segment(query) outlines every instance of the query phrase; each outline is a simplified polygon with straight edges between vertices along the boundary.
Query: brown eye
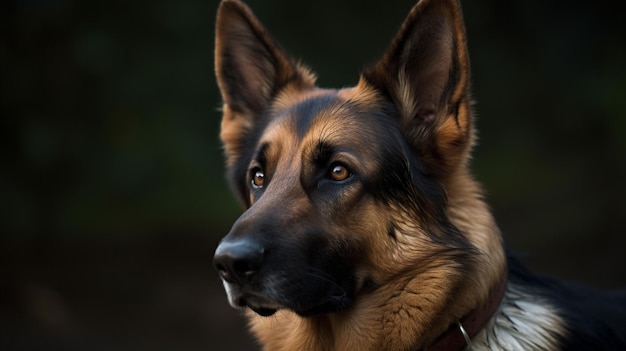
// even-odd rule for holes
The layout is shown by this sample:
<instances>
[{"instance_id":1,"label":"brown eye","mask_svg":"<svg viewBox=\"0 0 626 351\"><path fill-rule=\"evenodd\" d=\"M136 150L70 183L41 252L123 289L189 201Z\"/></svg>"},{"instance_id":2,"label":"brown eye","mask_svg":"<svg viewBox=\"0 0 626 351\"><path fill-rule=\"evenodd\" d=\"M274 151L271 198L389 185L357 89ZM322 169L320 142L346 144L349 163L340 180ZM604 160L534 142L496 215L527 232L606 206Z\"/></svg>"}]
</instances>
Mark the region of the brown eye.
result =
<instances>
[{"instance_id":1,"label":"brown eye","mask_svg":"<svg viewBox=\"0 0 626 351\"><path fill-rule=\"evenodd\" d=\"M263 171L256 169L258 170L253 171L252 174L252 184L253 188L258 189L263 187L264 185L264 180L265 176L263 172Z\"/></svg>"},{"instance_id":2,"label":"brown eye","mask_svg":"<svg viewBox=\"0 0 626 351\"><path fill-rule=\"evenodd\" d=\"M338 181L342 181L348 178L351 174L349 170L344 166L340 164L337 164L331 167L330 178L333 180Z\"/></svg>"}]
</instances>

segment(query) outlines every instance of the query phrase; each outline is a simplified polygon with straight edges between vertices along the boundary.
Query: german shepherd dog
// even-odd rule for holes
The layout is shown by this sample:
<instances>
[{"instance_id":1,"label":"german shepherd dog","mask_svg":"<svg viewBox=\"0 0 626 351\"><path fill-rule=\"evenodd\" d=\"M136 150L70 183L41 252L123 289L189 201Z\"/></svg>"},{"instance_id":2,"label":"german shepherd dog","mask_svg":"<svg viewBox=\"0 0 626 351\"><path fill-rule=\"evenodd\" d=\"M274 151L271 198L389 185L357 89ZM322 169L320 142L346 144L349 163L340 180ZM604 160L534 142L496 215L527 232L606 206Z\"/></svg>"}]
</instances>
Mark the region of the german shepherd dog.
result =
<instances>
[{"instance_id":1,"label":"german shepherd dog","mask_svg":"<svg viewBox=\"0 0 626 351\"><path fill-rule=\"evenodd\" d=\"M598 292L530 274L504 249L501 234L468 165L474 138L469 60L461 8L458 0L422 0L413 8L381 60L362 72L356 87L326 90L315 86L315 75L286 55L245 5L235 0L223 0L217 14L215 61L217 79L223 100L222 139L225 150L229 182L246 210L217 247L213 261L222 279L231 306L246 310L251 329L265 350L358 350L561 350L626 350L626 292Z\"/></svg>"}]
</instances>

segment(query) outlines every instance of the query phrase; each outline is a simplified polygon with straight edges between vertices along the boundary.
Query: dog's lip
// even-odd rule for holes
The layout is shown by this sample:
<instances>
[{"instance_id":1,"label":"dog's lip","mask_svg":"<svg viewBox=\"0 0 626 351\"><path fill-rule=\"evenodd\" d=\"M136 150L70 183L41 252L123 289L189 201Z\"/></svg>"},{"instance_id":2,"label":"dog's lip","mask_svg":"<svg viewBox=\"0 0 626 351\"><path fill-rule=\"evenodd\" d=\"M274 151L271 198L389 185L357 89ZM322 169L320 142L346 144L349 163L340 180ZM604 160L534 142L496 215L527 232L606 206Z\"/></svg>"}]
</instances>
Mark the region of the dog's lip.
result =
<instances>
[{"instance_id":1,"label":"dog's lip","mask_svg":"<svg viewBox=\"0 0 626 351\"><path fill-rule=\"evenodd\" d=\"M274 301L262 296L256 295L246 295L237 299L237 304L240 307L248 307L256 313L260 315L265 317L273 315L279 309L284 307Z\"/></svg>"},{"instance_id":2,"label":"dog's lip","mask_svg":"<svg viewBox=\"0 0 626 351\"><path fill-rule=\"evenodd\" d=\"M264 317L268 317L271 316L276 313L278 309L273 308L257 307L250 305L248 305L249 308L259 315Z\"/></svg>"},{"instance_id":3,"label":"dog's lip","mask_svg":"<svg viewBox=\"0 0 626 351\"><path fill-rule=\"evenodd\" d=\"M247 295L249 296L239 298L237 301L238 307L247 307L259 315L265 317L271 316L281 309L289 309L303 317L316 315L322 313L337 312L347 309L351 304L351 299L349 299L344 296L334 296L329 299L312 306L289 307L281 305L274 301L257 295Z\"/></svg>"},{"instance_id":4,"label":"dog's lip","mask_svg":"<svg viewBox=\"0 0 626 351\"><path fill-rule=\"evenodd\" d=\"M227 289L229 296L230 303L234 308L241 309L249 308L259 315L264 317L271 316L281 309L285 309L290 310L303 317L326 313L331 313L344 311L349 308L354 302L352 297L343 291L335 291L325 298L318 301L313 304L308 304L304 305L290 300L284 300L281 302L264 294L244 288L245 289Z\"/></svg>"}]
</instances>

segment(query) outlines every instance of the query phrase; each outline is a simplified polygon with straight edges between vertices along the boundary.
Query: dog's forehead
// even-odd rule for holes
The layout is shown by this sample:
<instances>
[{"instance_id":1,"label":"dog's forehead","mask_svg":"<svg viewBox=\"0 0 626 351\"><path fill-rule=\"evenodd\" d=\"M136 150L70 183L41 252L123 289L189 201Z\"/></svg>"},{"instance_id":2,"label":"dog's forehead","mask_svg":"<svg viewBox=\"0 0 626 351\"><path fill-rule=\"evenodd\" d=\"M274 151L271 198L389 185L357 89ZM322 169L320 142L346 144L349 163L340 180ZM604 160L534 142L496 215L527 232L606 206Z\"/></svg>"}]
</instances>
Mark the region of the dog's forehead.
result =
<instances>
[{"instance_id":1,"label":"dog's forehead","mask_svg":"<svg viewBox=\"0 0 626 351\"><path fill-rule=\"evenodd\" d=\"M363 119L374 119L376 112L376 101L369 96L363 96L357 88L346 88L339 90L325 90L319 89L305 94L295 95L289 98L281 97L274 105L271 110L271 119L266 128L261 139L261 144L274 143L287 143L294 145L313 144L323 142L336 145L343 144L359 144L369 137L373 138L380 130L380 126L376 123L364 123Z\"/></svg>"}]
</instances>

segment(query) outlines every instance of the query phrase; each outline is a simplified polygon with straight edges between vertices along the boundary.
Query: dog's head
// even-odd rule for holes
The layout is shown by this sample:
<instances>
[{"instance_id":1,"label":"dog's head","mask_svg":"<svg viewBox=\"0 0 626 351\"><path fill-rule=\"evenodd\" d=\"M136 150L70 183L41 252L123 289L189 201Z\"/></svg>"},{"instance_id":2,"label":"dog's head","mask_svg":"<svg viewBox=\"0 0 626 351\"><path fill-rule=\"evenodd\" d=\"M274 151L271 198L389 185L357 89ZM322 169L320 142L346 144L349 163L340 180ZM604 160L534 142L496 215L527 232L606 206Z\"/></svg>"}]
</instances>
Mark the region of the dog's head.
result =
<instances>
[{"instance_id":1,"label":"dog's head","mask_svg":"<svg viewBox=\"0 0 626 351\"><path fill-rule=\"evenodd\" d=\"M413 9L382 59L363 73L355 87L336 90L317 88L312 73L286 56L244 4L236 1L223 1L218 11L216 45L216 72L224 103L221 137L224 143L230 183L246 210L217 248L213 262L222 276L231 306L249 307L261 315L270 315L283 307L304 316L347 309L360 298L403 276L438 270L452 282L462 269L471 269L476 250L472 242L449 218L447 195L454 178L465 173L473 136L468 89L469 65L462 17L457 1L422 1Z\"/></svg>"}]
</instances>

